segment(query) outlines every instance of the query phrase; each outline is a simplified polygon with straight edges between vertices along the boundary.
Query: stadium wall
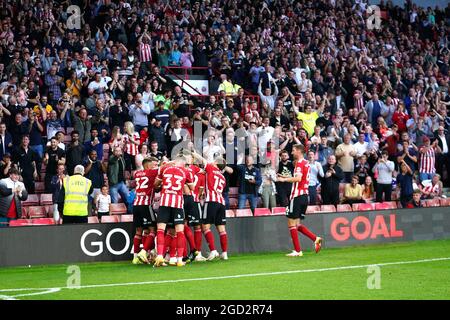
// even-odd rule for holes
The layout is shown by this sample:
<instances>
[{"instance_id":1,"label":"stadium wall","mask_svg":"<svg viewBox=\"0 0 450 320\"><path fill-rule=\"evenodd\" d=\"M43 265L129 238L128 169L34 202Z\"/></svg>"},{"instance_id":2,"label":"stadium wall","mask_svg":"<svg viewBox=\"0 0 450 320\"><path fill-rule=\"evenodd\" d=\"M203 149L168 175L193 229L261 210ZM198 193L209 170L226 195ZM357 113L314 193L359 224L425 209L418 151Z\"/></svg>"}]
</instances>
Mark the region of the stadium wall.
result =
<instances>
[{"instance_id":1,"label":"stadium wall","mask_svg":"<svg viewBox=\"0 0 450 320\"><path fill-rule=\"evenodd\" d=\"M130 260L132 256L133 223L117 223L115 224L96 224L0 228L0 266L22 266L48 264L58 264ZM363 212L350 212L307 215L305 223L310 229L323 237L325 248L407 241L443 239L450 238L450 207L437 207L435 208L409 209ZM230 218L227 223L227 232L229 236L229 255L240 253L282 251L291 250L291 243L284 216L268 216L262 217ZM302 236L301 241L303 248L312 248L311 241ZM221 243L215 234L217 246Z\"/></svg>"}]
</instances>

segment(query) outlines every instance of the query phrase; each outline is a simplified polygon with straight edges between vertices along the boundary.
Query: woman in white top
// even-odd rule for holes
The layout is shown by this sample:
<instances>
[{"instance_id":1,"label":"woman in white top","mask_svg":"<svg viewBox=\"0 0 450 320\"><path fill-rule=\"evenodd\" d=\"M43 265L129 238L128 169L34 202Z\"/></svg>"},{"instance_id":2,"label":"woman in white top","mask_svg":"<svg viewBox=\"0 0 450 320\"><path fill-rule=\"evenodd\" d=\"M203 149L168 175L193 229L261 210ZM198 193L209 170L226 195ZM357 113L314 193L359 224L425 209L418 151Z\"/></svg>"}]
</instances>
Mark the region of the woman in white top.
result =
<instances>
[{"instance_id":1,"label":"woman in white top","mask_svg":"<svg viewBox=\"0 0 450 320\"><path fill-rule=\"evenodd\" d=\"M139 148L139 150L140 152L136 155L135 160L136 170L143 170L142 161L147 158L149 157L148 151L148 147L146 144L142 144Z\"/></svg>"}]
</instances>

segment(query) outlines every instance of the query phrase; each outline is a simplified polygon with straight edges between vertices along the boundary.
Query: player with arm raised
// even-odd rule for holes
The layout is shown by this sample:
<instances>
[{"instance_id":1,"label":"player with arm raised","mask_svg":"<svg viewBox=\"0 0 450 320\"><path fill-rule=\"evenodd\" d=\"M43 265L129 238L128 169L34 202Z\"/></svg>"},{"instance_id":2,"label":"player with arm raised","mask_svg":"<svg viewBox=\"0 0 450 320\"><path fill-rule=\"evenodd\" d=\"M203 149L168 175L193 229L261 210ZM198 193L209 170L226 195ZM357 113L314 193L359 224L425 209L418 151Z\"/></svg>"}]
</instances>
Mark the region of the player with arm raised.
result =
<instances>
[{"instance_id":1,"label":"player with arm raised","mask_svg":"<svg viewBox=\"0 0 450 320\"><path fill-rule=\"evenodd\" d=\"M136 182L136 196L133 205L133 221L136 231L133 242L134 250L134 255L133 264L139 264L140 262L149 263L147 251L153 249L156 229L156 216L153 210L152 206L154 194L154 184L158 171L158 159L154 158L145 159L142 163L144 169L136 171L134 175L134 178ZM139 249L142 241L144 248L140 252Z\"/></svg>"},{"instance_id":2,"label":"player with arm raised","mask_svg":"<svg viewBox=\"0 0 450 320\"><path fill-rule=\"evenodd\" d=\"M164 235L167 224L171 222L175 226L177 246L177 266L184 266L185 264L182 259L185 246L184 225L184 218L185 214L183 208L184 201L183 198L183 187L185 184L192 189L192 182L187 175L185 169L186 159L182 156L177 156L172 165L160 168L155 183L155 188L161 187L161 194L160 205L157 220L157 256L155 260L154 267L164 266L165 235Z\"/></svg>"},{"instance_id":3,"label":"player with arm raised","mask_svg":"<svg viewBox=\"0 0 450 320\"><path fill-rule=\"evenodd\" d=\"M186 166L186 173L189 175L193 182L193 188L192 190L185 186L184 189L184 208L186 221L185 223L184 232L190 248L190 253L186 260L189 261L207 261L201 254L201 236L202 238L200 218L202 211L198 193L200 188L199 185L199 174L202 170L197 166L193 164L193 158L190 153L184 155L187 161ZM193 234L191 227L195 230Z\"/></svg>"},{"instance_id":4,"label":"player with arm raised","mask_svg":"<svg viewBox=\"0 0 450 320\"><path fill-rule=\"evenodd\" d=\"M284 177L280 175L278 177L278 182L288 182L293 183L290 198L290 203L286 210L288 221L288 226L294 247L294 251L286 256L293 257L303 256L297 232L301 232L313 241L315 245L315 250L317 254L320 251L322 243L322 239L313 234L307 227L299 222L304 219L308 203L308 192L310 169L309 163L304 157L305 149L303 145L298 144L293 146L292 154L296 162L293 177Z\"/></svg>"},{"instance_id":5,"label":"player with arm raised","mask_svg":"<svg viewBox=\"0 0 450 320\"><path fill-rule=\"evenodd\" d=\"M194 151L193 156L204 164L204 170L206 174L205 189L205 203L202 216L203 232L209 247L210 251L209 255L206 260L210 261L219 258L219 254L215 248L214 239L212 232L210 229L212 224L214 224L219 234L222 251L220 258L224 260L228 260L227 250L228 242L226 230L226 218L225 201L222 194L226 183L225 177L223 176L222 171L226 166L225 158L218 157L212 162L210 162Z\"/></svg>"}]
</instances>

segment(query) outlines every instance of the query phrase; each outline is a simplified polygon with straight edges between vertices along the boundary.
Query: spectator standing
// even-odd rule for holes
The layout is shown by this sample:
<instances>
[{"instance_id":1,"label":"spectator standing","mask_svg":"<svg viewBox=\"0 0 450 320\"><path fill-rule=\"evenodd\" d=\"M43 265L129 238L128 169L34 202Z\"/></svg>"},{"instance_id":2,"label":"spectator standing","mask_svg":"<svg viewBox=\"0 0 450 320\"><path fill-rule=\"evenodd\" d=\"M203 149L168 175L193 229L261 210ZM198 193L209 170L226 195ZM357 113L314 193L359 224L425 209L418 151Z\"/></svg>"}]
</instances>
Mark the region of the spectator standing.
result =
<instances>
[{"instance_id":1,"label":"spectator standing","mask_svg":"<svg viewBox=\"0 0 450 320\"><path fill-rule=\"evenodd\" d=\"M7 226L11 220L15 220L21 217L22 211L22 206L21 201L25 201L28 197L28 194L24 184L19 181L20 175L18 169L12 168L9 172L9 177L0 180L0 227Z\"/></svg>"},{"instance_id":2,"label":"spectator standing","mask_svg":"<svg viewBox=\"0 0 450 320\"><path fill-rule=\"evenodd\" d=\"M75 130L79 132L79 139L82 144L87 143L85 142L91 141L91 130L94 124L97 124L100 120L100 114L96 108L93 116L88 116L88 111L84 108L80 109L77 116L74 107L72 103L70 111L71 121L73 125Z\"/></svg>"},{"instance_id":3,"label":"spectator standing","mask_svg":"<svg viewBox=\"0 0 450 320\"><path fill-rule=\"evenodd\" d=\"M35 181L38 177L37 170L37 164L40 160L38 154L31 149L29 145L30 143L30 139L28 135L22 137L20 146L17 147L14 152L12 158L13 161L17 166L22 177L25 187L29 193L34 193L35 189Z\"/></svg>"},{"instance_id":4,"label":"spectator standing","mask_svg":"<svg viewBox=\"0 0 450 320\"><path fill-rule=\"evenodd\" d=\"M134 126L132 122L126 122L124 126L124 130L125 132L123 136L124 144L124 155L126 163L126 169L130 171L136 169L135 157L138 153L139 144L140 142L139 137L140 139L139 133L134 131Z\"/></svg>"},{"instance_id":5,"label":"spectator standing","mask_svg":"<svg viewBox=\"0 0 450 320\"><path fill-rule=\"evenodd\" d=\"M103 216L106 216L110 214L109 209L110 211L111 197L109 194L109 191L107 186L103 185L101 188L101 192L96 195L94 201L94 206L96 214L100 221Z\"/></svg>"},{"instance_id":6,"label":"spectator standing","mask_svg":"<svg viewBox=\"0 0 450 320\"><path fill-rule=\"evenodd\" d=\"M69 175L73 175L75 166L82 164L83 157L85 150L84 152L84 147L81 143L80 145L79 137L79 132L75 130L71 132L71 143L67 146L66 153L66 161L67 171Z\"/></svg>"},{"instance_id":7,"label":"spectator standing","mask_svg":"<svg viewBox=\"0 0 450 320\"><path fill-rule=\"evenodd\" d=\"M124 173L126 169L125 161L123 157L123 152L121 147L117 147L113 149L113 153L110 157L108 163L107 173L110 191L111 199L112 203L117 203L119 194L124 202L127 203L127 198L129 191L125 183L125 175Z\"/></svg>"},{"instance_id":8,"label":"spectator standing","mask_svg":"<svg viewBox=\"0 0 450 320\"><path fill-rule=\"evenodd\" d=\"M270 162L264 166L261 172L262 182L258 192L261 196L263 205L263 208L267 208L271 209L277 206L276 201L276 194L277 192L275 183L277 180L277 176L275 171L272 167Z\"/></svg>"},{"instance_id":9,"label":"spectator standing","mask_svg":"<svg viewBox=\"0 0 450 320\"><path fill-rule=\"evenodd\" d=\"M290 178L293 177L294 165L290 159L288 151L284 150L280 154L280 162L279 162L277 174L282 176L286 178ZM292 183L286 182L277 182L276 186L279 198L278 202L281 206L286 207L288 206L289 202L292 185Z\"/></svg>"},{"instance_id":10,"label":"spectator standing","mask_svg":"<svg viewBox=\"0 0 450 320\"><path fill-rule=\"evenodd\" d=\"M394 163L388 159L389 155L387 151L383 151L381 157L373 168L372 170L377 178L376 197L376 202L383 202L383 193L384 195L384 201L391 201L392 187L393 174L395 167Z\"/></svg>"},{"instance_id":11,"label":"spectator standing","mask_svg":"<svg viewBox=\"0 0 450 320\"><path fill-rule=\"evenodd\" d=\"M309 151L308 154L308 161L310 165L310 171L309 194L309 204L312 205L316 205L317 203L317 189L320 184L319 180L324 177L324 172L322 166L319 162L315 160L315 154L313 151Z\"/></svg>"},{"instance_id":12,"label":"spectator standing","mask_svg":"<svg viewBox=\"0 0 450 320\"><path fill-rule=\"evenodd\" d=\"M339 204L339 183L343 180L344 174L342 170L336 163L336 159L335 155L330 155L327 161L327 165L324 166L323 170L325 174L321 181L321 191L322 203L326 205L331 204L335 205Z\"/></svg>"},{"instance_id":13,"label":"spectator standing","mask_svg":"<svg viewBox=\"0 0 450 320\"><path fill-rule=\"evenodd\" d=\"M81 165L77 165L74 169L74 175L64 177L62 187L58 196L58 202L64 204L63 213L63 224L69 224L88 223L88 196L92 193L93 189L92 182L88 179L84 177L84 167Z\"/></svg>"},{"instance_id":14,"label":"spectator standing","mask_svg":"<svg viewBox=\"0 0 450 320\"><path fill-rule=\"evenodd\" d=\"M412 200L413 196L413 172L406 162L403 159L400 165L400 173L396 176L397 183L397 187L400 191L400 202L403 208L406 208L408 203Z\"/></svg>"},{"instance_id":15,"label":"spectator standing","mask_svg":"<svg viewBox=\"0 0 450 320\"><path fill-rule=\"evenodd\" d=\"M6 124L4 123L0 123L0 158L3 158L5 154L11 154L13 146L12 137L10 133L6 131Z\"/></svg>"},{"instance_id":16,"label":"spectator standing","mask_svg":"<svg viewBox=\"0 0 450 320\"><path fill-rule=\"evenodd\" d=\"M445 130L444 126L439 126L437 132L435 133L435 137L438 142L438 146L442 152L436 155L436 172L442 176L443 174L443 168L445 167L447 171L447 180L445 181L446 185L450 185L450 137L449 133L445 134Z\"/></svg>"},{"instance_id":17,"label":"spectator standing","mask_svg":"<svg viewBox=\"0 0 450 320\"><path fill-rule=\"evenodd\" d=\"M138 93L135 98L135 102L129 107L129 114L131 117L136 131L139 132L145 127L148 127L148 116L150 113L150 108L148 104L144 103L142 99L142 94Z\"/></svg>"},{"instance_id":18,"label":"spectator standing","mask_svg":"<svg viewBox=\"0 0 450 320\"><path fill-rule=\"evenodd\" d=\"M92 181L93 190L93 194L91 194L91 197L100 192L100 189L104 183L104 173L107 173L107 163L103 163L100 159L99 161L97 153L95 150L91 150L86 158L83 162L83 167L84 165L85 171L84 176Z\"/></svg>"},{"instance_id":19,"label":"spectator standing","mask_svg":"<svg viewBox=\"0 0 450 320\"><path fill-rule=\"evenodd\" d=\"M58 147L58 141L54 136L50 141L50 145L45 152L43 162L46 167L46 173L44 183L45 181L45 189L46 193L51 193L51 180L53 176L57 174L57 168L58 164L65 165L66 158L65 151Z\"/></svg>"},{"instance_id":20,"label":"spectator standing","mask_svg":"<svg viewBox=\"0 0 450 320\"><path fill-rule=\"evenodd\" d=\"M245 165L238 165L239 194L238 205L238 209L244 209L248 199L252 211L253 213L257 205L257 201L259 188L262 182L261 172L260 169L254 166L254 160L252 156L246 156L245 161Z\"/></svg>"},{"instance_id":21,"label":"spectator standing","mask_svg":"<svg viewBox=\"0 0 450 320\"><path fill-rule=\"evenodd\" d=\"M344 137L343 143L338 145L335 152L336 157L338 160L339 167L341 168L344 173L344 182L349 183L354 173L354 159L356 156L357 152L355 149L354 145L351 144L351 138L350 134L345 134Z\"/></svg>"},{"instance_id":22,"label":"spectator standing","mask_svg":"<svg viewBox=\"0 0 450 320\"><path fill-rule=\"evenodd\" d=\"M438 145L438 141L436 139L431 145L429 137L423 137L423 145L419 149L420 158L419 165L419 176L420 182L427 180L431 180L436 172L436 153L440 152L440 149Z\"/></svg>"}]
</instances>

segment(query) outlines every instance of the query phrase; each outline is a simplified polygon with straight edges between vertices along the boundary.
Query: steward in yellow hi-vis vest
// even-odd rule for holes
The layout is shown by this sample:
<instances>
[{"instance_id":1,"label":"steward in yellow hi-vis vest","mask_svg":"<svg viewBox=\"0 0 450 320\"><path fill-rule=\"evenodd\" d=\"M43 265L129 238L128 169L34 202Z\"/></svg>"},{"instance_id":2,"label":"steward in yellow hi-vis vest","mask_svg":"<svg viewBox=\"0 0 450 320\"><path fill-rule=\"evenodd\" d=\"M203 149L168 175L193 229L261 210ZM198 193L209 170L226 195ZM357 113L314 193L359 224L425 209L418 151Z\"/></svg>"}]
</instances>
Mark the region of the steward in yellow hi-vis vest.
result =
<instances>
[{"instance_id":1,"label":"steward in yellow hi-vis vest","mask_svg":"<svg viewBox=\"0 0 450 320\"><path fill-rule=\"evenodd\" d=\"M82 223L87 223L88 219L88 197L93 192L92 181L84 177L84 167L80 165L77 165L74 170L74 175L64 177L63 184L61 192L64 196L63 224Z\"/></svg>"}]
</instances>

